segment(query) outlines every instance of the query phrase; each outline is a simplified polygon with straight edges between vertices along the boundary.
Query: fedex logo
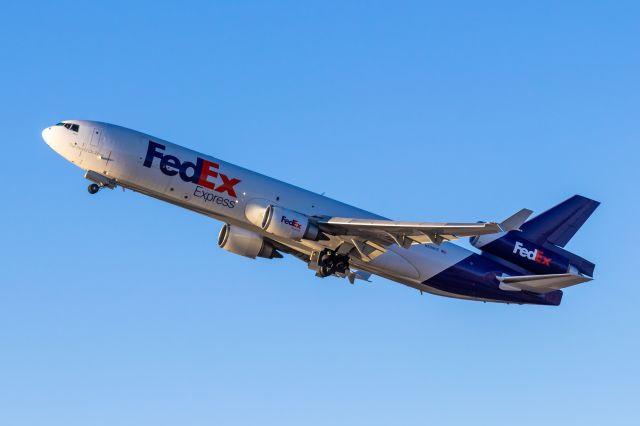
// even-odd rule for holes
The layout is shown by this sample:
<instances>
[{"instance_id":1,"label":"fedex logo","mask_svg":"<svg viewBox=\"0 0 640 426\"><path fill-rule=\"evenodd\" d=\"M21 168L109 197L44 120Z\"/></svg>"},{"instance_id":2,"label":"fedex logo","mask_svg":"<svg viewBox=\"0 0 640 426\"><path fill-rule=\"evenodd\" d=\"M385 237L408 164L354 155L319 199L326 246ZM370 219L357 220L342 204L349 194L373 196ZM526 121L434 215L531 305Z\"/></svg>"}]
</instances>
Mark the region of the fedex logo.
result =
<instances>
[{"instance_id":1,"label":"fedex logo","mask_svg":"<svg viewBox=\"0 0 640 426\"><path fill-rule=\"evenodd\" d=\"M281 223L283 223L292 227L296 229L301 229L301 224L298 220L294 219L290 220L291 219L287 219L287 217L283 215L281 218Z\"/></svg>"},{"instance_id":2,"label":"fedex logo","mask_svg":"<svg viewBox=\"0 0 640 426\"><path fill-rule=\"evenodd\" d=\"M185 182L191 182L210 189L220 193L226 192L232 197L237 197L234 186L241 182L239 179L226 177L226 175L217 171L219 168L219 164L198 157L195 164L187 161L181 162L177 157L170 155L164 155L165 146L149 140L146 156L143 165L151 169L155 157L160 160L159 168L165 175L172 176L179 174L181 179Z\"/></svg>"},{"instance_id":3,"label":"fedex logo","mask_svg":"<svg viewBox=\"0 0 640 426\"><path fill-rule=\"evenodd\" d=\"M513 254L519 252L520 256L527 258L535 262L546 266L550 266L551 258L544 256L544 252L538 249L530 250L526 249L521 242L516 242L513 250Z\"/></svg>"}]
</instances>

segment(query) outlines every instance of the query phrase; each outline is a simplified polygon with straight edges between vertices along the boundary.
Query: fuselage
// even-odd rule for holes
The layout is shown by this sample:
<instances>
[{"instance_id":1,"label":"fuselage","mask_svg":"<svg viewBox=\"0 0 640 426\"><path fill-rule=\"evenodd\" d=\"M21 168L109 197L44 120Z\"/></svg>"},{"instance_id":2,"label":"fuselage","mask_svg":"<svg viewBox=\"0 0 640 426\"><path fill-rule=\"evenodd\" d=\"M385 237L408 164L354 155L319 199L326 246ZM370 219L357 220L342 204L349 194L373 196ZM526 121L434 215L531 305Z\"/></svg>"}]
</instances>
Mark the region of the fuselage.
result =
<instances>
[{"instance_id":1,"label":"fuselage","mask_svg":"<svg viewBox=\"0 0 640 426\"><path fill-rule=\"evenodd\" d=\"M370 219L384 219L375 214L249 170L224 161L140 132L101 122L76 120L69 120L43 130L43 138L54 151L83 170L95 173L118 185L176 205L264 236L287 252L302 258L331 245L331 241L292 240L267 234L248 219L248 206L266 203L287 208L311 217L344 217ZM426 292L458 298L497 302L559 305L562 293L558 291L542 295L525 292L504 291L500 289L497 277L504 275L520 275L520 271L454 244L445 242L439 245L427 244L414 245L407 249L393 245L383 254L368 263L353 259L355 267Z\"/></svg>"}]
</instances>

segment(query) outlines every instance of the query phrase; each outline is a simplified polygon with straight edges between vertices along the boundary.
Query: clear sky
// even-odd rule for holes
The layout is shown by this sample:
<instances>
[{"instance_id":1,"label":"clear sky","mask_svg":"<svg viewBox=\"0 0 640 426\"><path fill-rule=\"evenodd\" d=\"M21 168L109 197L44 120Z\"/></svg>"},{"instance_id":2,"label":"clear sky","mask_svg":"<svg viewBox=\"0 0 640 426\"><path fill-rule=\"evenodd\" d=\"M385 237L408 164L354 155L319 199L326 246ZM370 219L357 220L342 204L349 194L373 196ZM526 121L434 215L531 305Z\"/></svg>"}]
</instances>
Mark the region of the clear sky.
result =
<instances>
[{"instance_id":1,"label":"clear sky","mask_svg":"<svg viewBox=\"0 0 640 426\"><path fill-rule=\"evenodd\" d=\"M175 2L21 2L3 3L0 19L0 111L3 118L0 229L0 425L324 425L328 424L493 425L638 424L640 332L638 261L640 94L640 7L637 2L542 1L522 2ZM220 223L131 192L105 191L90 197L81 171L50 150L40 138L42 128L72 118L106 121L144 131L392 218L431 221L501 220L524 206L539 212L578 192L603 203L567 248L597 263L595 282L568 289L560 308L488 304L430 296L381 278L352 286L342 279L318 279L297 259L251 261L216 248Z\"/></svg>"}]
</instances>

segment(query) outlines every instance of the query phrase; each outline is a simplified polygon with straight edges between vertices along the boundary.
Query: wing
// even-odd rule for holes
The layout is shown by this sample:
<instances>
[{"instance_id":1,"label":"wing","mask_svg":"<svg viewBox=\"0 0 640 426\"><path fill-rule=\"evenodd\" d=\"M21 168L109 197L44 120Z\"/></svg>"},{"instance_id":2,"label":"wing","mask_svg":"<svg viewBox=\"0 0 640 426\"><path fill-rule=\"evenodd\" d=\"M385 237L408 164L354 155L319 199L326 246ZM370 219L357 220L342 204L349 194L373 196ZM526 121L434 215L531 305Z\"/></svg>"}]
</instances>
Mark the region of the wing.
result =
<instances>
[{"instance_id":1,"label":"wing","mask_svg":"<svg viewBox=\"0 0 640 426\"><path fill-rule=\"evenodd\" d=\"M461 237L467 237L494 233L503 231L496 222L462 223L410 222L383 220L340 218L332 218L325 221L320 221L318 225L321 231L334 235L355 236L374 240L386 246L391 245L395 243L405 248L415 243L424 244L439 244L443 242L457 239Z\"/></svg>"},{"instance_id":2,"label":"wing","mask_svg":"<svg viewBox=\"0 0 640 426\"><path fill-rule=\"evenodd\" d=\"M358 241L366 243L381 251L394 244L407 248L414 244L439 244L443 242L465 237L501 232L501 228L497 223L491 222L467 223L406 222L402 221L342 218L332 218L318 222L319 229L323 232L351 242L358 248Z\"/></svg>"}]
</instances>

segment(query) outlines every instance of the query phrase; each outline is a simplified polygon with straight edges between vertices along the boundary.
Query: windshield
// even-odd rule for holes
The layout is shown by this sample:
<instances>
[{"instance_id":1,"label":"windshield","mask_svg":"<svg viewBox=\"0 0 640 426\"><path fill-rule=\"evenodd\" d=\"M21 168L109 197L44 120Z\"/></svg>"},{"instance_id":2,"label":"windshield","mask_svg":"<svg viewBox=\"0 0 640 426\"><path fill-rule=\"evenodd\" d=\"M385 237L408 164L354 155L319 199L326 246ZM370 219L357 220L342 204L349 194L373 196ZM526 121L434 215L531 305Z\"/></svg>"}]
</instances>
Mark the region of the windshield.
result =
<instances>
[{"instance_id":1,"label":"windshield","mask_svg":"<svg viewBox=\"0 0 640 426\"><path fill-rule=\"evenodd\" d=\"M54 126L62 126L66 128L75 132L78 132L79 130L79 125L70 123L59 122Z\"/></svg>"}]
</instances>

